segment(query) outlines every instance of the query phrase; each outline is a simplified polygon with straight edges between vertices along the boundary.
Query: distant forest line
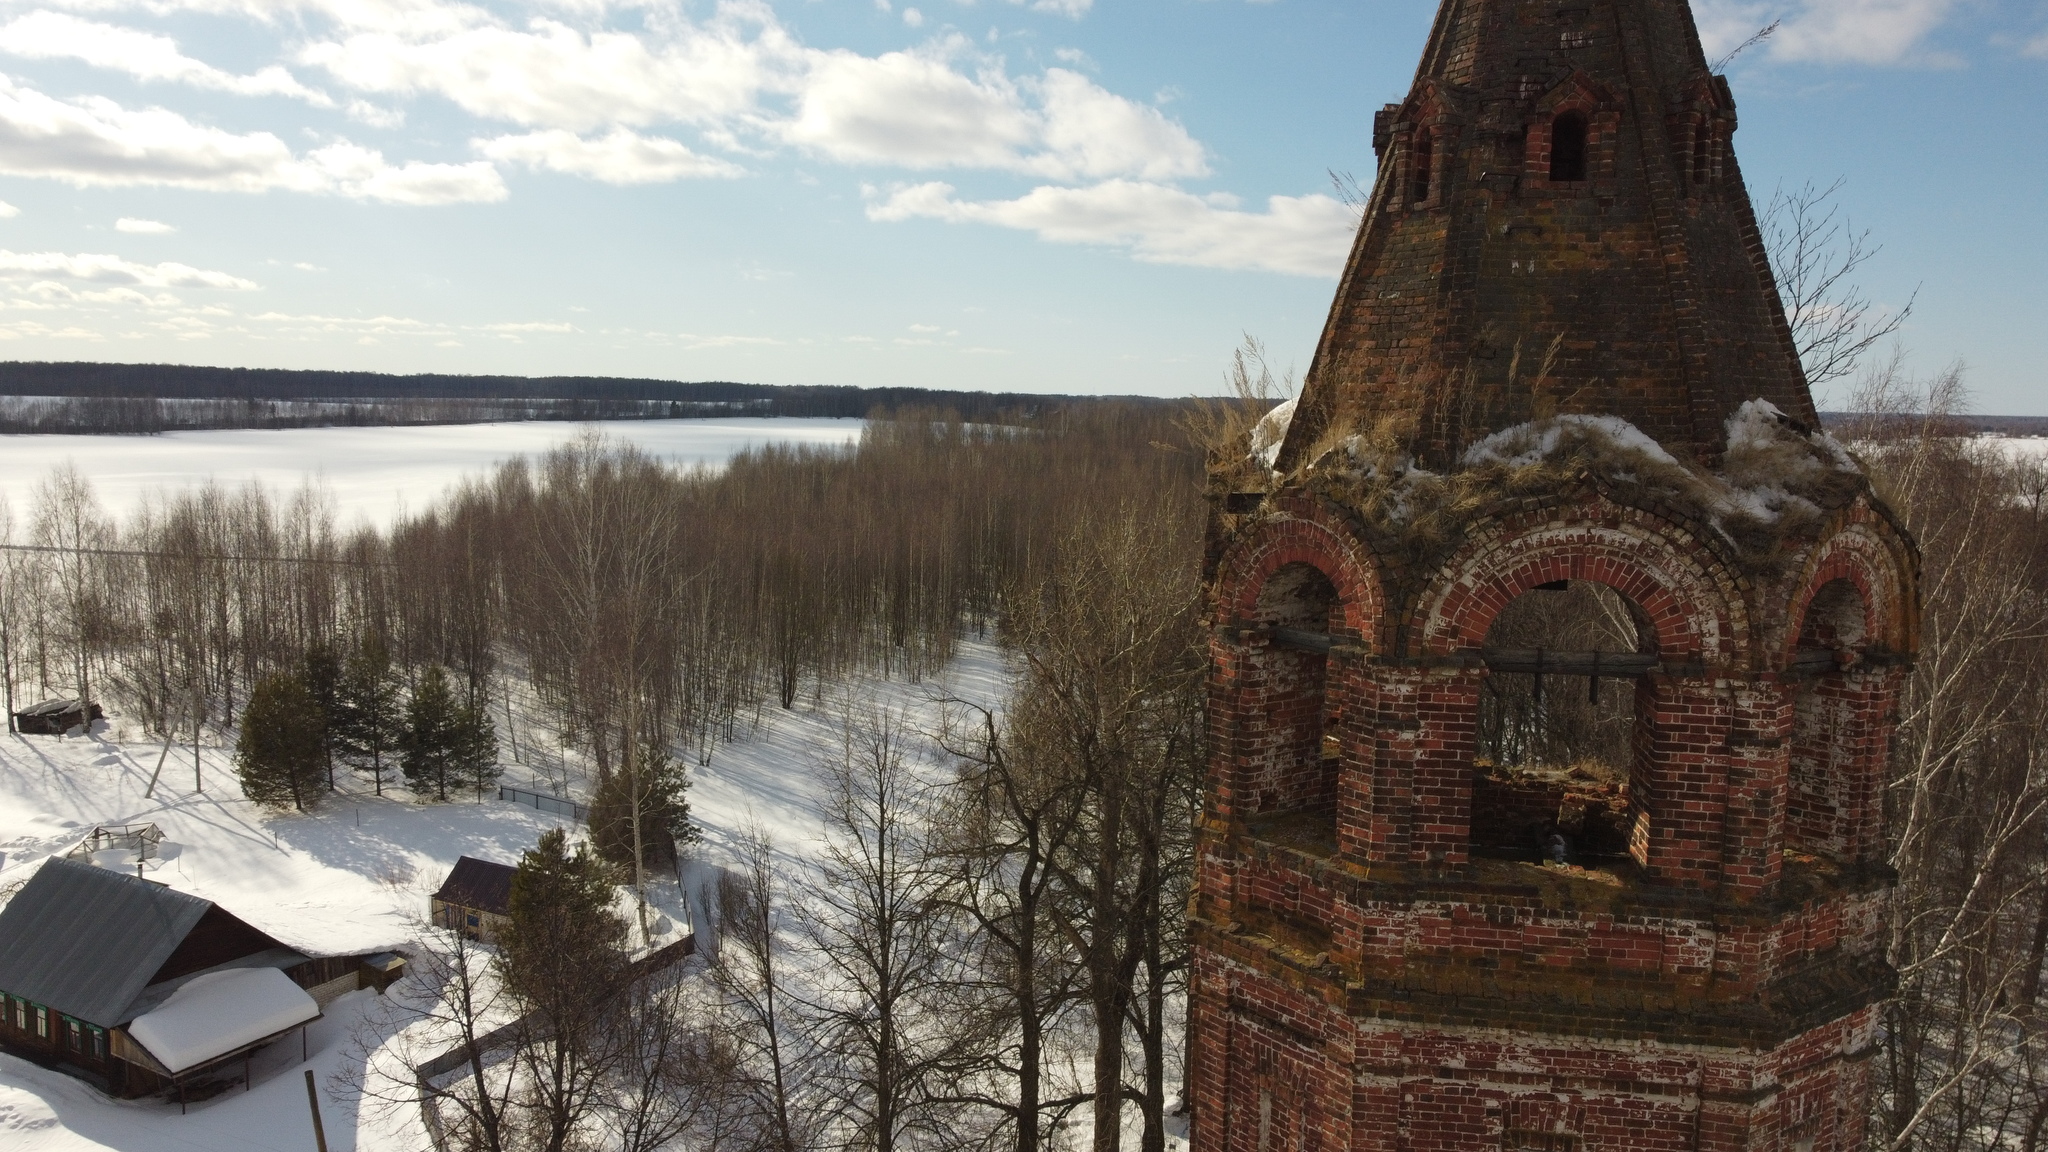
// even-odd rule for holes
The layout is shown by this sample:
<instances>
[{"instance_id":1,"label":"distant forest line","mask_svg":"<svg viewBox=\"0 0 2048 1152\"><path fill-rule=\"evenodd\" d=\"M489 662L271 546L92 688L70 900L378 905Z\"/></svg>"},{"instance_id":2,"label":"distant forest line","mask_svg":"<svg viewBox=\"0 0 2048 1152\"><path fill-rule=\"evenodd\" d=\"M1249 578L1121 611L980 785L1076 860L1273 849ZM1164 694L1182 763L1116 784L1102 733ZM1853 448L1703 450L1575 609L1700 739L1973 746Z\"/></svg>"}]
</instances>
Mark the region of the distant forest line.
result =
<instances>
[{"instance_id":1,"label":"distant forest line","mask_svg":"<svg viewBox=\"0 0 2048 1152\"><path fill-rule=\"evenodd\" d=\"M515 420L595 420L754 417L858 418L909 407L941 408L969 422L1012 422L1103 397L898 387L867 388L835 385L768 385L721 381L689 382L634 378L485 376L265 369L73 362L0 362L0 433L97 433L144 434L177 430L472 423ZM1117 396L1119 402L1144 405L1163 402Z\"/></svg>"}]
</instances>

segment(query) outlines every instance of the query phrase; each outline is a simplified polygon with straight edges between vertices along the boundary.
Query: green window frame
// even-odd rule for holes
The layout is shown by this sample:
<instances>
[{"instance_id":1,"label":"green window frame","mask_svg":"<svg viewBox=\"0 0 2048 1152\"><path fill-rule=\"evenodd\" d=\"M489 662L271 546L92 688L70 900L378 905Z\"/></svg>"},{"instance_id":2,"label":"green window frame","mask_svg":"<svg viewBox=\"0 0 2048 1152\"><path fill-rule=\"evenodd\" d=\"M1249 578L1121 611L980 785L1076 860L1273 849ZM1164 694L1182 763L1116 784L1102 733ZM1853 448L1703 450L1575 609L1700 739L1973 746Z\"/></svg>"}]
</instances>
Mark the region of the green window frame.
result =
<instances>
[{"instance_id":1,"label":"green window frame","mask_svg":"<svg viewBox=\"0 0 2048 1152\"><path fill-rule=\"evenodd\" d=\"M33 1005L34 1030L36 1037L43 1039L50 1039L50 1033L49 1010L43 1006Z\"/></svg>"}]
</instances>

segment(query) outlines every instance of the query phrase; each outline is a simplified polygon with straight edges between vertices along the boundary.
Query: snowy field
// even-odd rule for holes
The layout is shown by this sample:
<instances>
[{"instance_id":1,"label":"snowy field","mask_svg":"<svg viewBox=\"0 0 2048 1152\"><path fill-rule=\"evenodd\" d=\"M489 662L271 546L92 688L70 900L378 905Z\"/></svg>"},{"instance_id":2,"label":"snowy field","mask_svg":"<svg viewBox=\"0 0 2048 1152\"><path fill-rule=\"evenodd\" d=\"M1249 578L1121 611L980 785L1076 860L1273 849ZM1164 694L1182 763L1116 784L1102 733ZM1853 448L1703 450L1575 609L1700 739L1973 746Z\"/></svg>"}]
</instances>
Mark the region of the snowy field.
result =
<instances>
[{"instance_id":1,"label":"snowy field","mask_svg":"<svg viewBox=\"0 0 2048 1152\"><path fill-rule=\"evenodd\" d=\"M88 478L105 509L123 518L155 490L181 488L213 479L234 488L256 480L280 496L315 478L333 495L340 525L362 521L386 528L401 511L420 511L460 479L482 475L494 463L518 455L536 456L591 427L637 445L654 456L680 464L720 464L747 447L770 443L843 444L858 440L863 420L818 418L735 418L593 422L539 422L406 427L212 430L144 436L80 435L0 435L0 492L21 522L35 483L68 460Z\"/></svg>"},{"instance_id":2,"label":"snowy field","mask_svg":"<svg viewBox=\"0 0 2048 1152\"><path fill-rule=\"evenodd\" d=\"M163 746L102 738L0 737L0 892L26 877L48 856L65 852L96 824L155 822L167 838L152 878L218 903L288 944L314 951L355 953L400 946L417 937L428 897L460 854L511 862L559 819L505 801L420 805L354 788L308 815L270 813L241 798L225 748L202 748L203 793L195 788L192 749L175 745L154 798L143 795ZM180 1113L175 1103L111 1100L71 1077L0 1054L0 1147L15 1152L303 1149L313 1147L302 1070L314 1069L323 1088L323 1118L331 1151L420 1149L428 1146L415 1109L388 1114L360 1111L342 1078L364 1062L362 1036L381 1044L405 1024L394 1000L361 990L336 1001L309 1031L310 1063L288 1039L256 1057L253 1090L230 1092ZM691 805L705 836L689 874L708 877L742 827L752 822L772 834L792 868L814 855L820 834L819 764L840 745L835 700L896 710L911 731L935 731L944 695L991 703L1002 695L1004 676L999 654L988 645L964 645L960 658L923 684L865 681L824 693L824 707L808 699L788 713L769 706L755 735L716 749L708 765L692 767ZM505 739L505 783L523 786L561 771L553 740L528 711L518 724L519 757ZM681 919L688 904L671 886L655 899ZM571 764L572 793L588 784ZM106 725L113 735L123 730L117 715Z\"/></svg>"},{"instance_id":3,"label":"snowy field","mask_svg":"<svg viewBox=\"0 0 2048 1152\"><path fill-rule=\"evenodd\" d=\"M2039 459L2048 458L2048 437L2022 437L1988 436L1981 438L1982 442L1998 448L2015 458L2030 458Z\"/></svg>"}]
</instances>

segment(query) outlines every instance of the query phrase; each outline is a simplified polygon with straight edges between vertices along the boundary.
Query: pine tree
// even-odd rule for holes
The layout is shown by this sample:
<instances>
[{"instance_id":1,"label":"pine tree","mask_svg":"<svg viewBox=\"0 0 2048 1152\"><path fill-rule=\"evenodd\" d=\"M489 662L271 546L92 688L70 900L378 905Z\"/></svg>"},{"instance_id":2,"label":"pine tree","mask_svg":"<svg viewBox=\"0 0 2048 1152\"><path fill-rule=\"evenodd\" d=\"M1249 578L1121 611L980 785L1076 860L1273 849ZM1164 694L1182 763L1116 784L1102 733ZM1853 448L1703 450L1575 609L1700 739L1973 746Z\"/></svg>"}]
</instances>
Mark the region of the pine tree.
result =
<instances>
[{"instance_id":1,"label":"pine tree","mask_svg":"<svg viewBox=\"0 0 2048 1152\"><path fill-rule=\"evenodd\" d=\"M380 635L371 631L355 646L343 670L338 687L332 738L335 752L348 766L371 775L376 794L381 796L386 762L398 752L404 732L401 685L392 668L388 652Z\"/></svg>"},{"instance_id":2,"label":"pine tree","mask_svg":"<svg viewBox=\"0 0 2048 1152\"><path fill-rule=\"evenodd\" d=\"M612 871L581 845L571 855L563 831L549 830L521 860L512 878L508 924L499 930L499 971L505 986L528 1015L533 1032L548 1039L521 1057L532 1091L525 1107L535 1147L560 1148L581 1146L574 1137L591 1107L591 1092L610 1064L608 1045L617 1022L620 994L628 989L624 921L611 911L616 892Z\"/></svg>"},{"instance_id":3,"label":"pine tree","mask_svg":"<svg viewBox=\"0 0 2048 1152\"><path fill-rule=\"evenodd\" d=\"M324 724L317 701L299 674L278 674L259 682L250 696L237 739L236 762L245 795L253 801L277 807L289 805L300 811L317 804L325 768L323 737Z\"/></svg>"},{"instance_id":4,"label":"pine tree","mask_svg":"<svg viewBox=\"0 0 2048 1152\"><path fill-rule=\"evenodd\" d=\"M459 753L459 710L450 693L444 669L436 665L429 667L414 690L406 710L405 730L401 742L401 767L408 787L418 798L425 799L430 792L434 800L446 802L449 783L462 784L456 759Z\"/></svg>"},{"instance_id":5,"label":"pine tree","mask_svg":"<svg viewBox=\"0 0 2048 1152\"><path fill-rule=\"evenodd\" d=\"M497 936L508 985L531 1006L538 1006L574 990L575 986L603 983L602 976L617 969L624 959L625 922L611 910L616 896L615 872L581 844L571 854L565 833L559 827L542 834L535 848L524 853L513 877L508 909L510 922Z\"/></svg>"},{"instance_id":6,"label":"pine tree","mask_svg":"<svg viewBox=\"0 0 2048 1152\"><path fill-rule=\"evenodd\" d=\"M592 799L589 820L594 846L603 859L619 867L631 868L633 860L633 793L631 777L637 775L641 784L640 809L644 867L673 868L679 847L696 841L701 834L691 821L687 793L689 782L686 765L668 754L667 749L653 745L636 757L634 772L616 771L602 781Z\"/></svg>"}]
</instances>

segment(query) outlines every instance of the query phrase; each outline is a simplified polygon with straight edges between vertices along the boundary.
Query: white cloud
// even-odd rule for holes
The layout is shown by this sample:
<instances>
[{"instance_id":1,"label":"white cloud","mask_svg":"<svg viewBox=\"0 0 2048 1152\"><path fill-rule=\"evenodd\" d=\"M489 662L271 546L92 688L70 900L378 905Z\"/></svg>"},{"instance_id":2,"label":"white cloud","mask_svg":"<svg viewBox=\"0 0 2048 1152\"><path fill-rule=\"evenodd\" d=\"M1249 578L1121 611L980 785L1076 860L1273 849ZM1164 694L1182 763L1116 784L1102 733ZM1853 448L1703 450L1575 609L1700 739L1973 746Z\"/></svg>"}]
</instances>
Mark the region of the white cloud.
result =
<instances>
[{"instance_id":1,"label":"white cloud","mask_svg":"<svg viewBox=\"0 0 2048 1152\"><path fill-rule=\"evenodd\" d=\"M0 76L0 171L15 175L55 177L80 185L155 183L254 191L283 184L294 160L283 142L270 133L236 134L195 124L166 109L129 110L98 96L64 103Z\"/></svg>"},{"instance_id":2,"label":"white cloud","mask_svg":"<svg viewBox=\"0 0 2048 1152\"><path fill-rule=\"evenodd\" d=\"M498 201L506 198L508 192L496 168L485 161L457 164L410 161L398 166L390 165L379 151L344 142L308 153L303 164L324 181L324 188L348 197L415 206Z\"/></svg>"},{"instance_id":3,"label":"white cloud","mask_svg":"<svg viewBox=\"0 0 2048 1152\"><path fill-rule=\"evenodd\" d=\"M1040 187L1015 200L978 202L955 199L950 185L934 182L902 188L870 203L866 214L876 221L898 221L921 217L956 222L984 223L1035 232L1043 240L1127 248L1140 261L1236 269L1255 269L1309 276L1333 276L1339 271L1358 222L1355 213L1338 200L1319 194L1297 197L1273 196L1264 213L1248 212L1160 184L1113 179L1087 188Z\"/></svg>"},{"instance_id":4,"label":"white cloud","mask_svg":"<svg viewBox=\"0 0 2048 1152\"><path fill-rule=\"evenodd\" d=\"M925 21L923 13L915 7L906 7L902 14L902 20L908 26L914 28L921 27Z\"/></svg>"},{"instance_id":5,"label":"white cloud","mask_svg":"<svg viewBox=\"0 0 2048 1152\"><path fill-rule=\"evenodd\" d=\"M483 156L615 184L643 184L697 177L734 177L744 173L740 167L722 159L700 155L673 139L643 136L621 127L597 139L585 139L565 130L558 129L472 141Z\"/></svg>"},{"instance_id":6,"label":"white cloud","mask_svg":"<svg viewBox=\"0 0 2048 1152\"><path fill-rule=\"evenodd\" d=\"M1153 109L1108 92L1076 72L1054 68L1033 84L1041 106L1034 108L1026 98L1026 87L993 69L972 78L955 69L947 57L962 47L956 39L923 50L889 53L873 58L842 51L823 54L808 73L794 120L781 126L783 138L844 162L894 165L913 168L976 167L1017 171L1059 179L1123 175L1155 180L1207 174L1205 150L1179 125Z\"/></svg>"},{"instance_id":7,"label":"white cloud","mask_svg":"<svg viewBox=\"0 0 2048 1152\"><path fill-rule=\"evenodd\" d=\"M401 95L435 92L479 117L581 132L616 125L641 126L664 121L701 123L751 115L759 92L780 84L774 71L800 60L802 53L765 8L728 5L709 25L688 27L662 38L615 31L583 32L556 20L535 19L523 30L483 22L423 38L386 30L361 32L306 46L299 59L323 68L341 82L359 90Z\"/></svg>"},{"instance_id":8,"label":"white cloud","mask_svg":"<svg viewBox=\"0 0 2048 1152\"><path fill-rule=\"evenodd\" d=\"M174 226L158 221L128 217L123 217L116 220L115 231L138 234L161 234L175 231Z\"/></svg>"},{"instance_id":9,"label":"white cloud","mask_svg":"<svg viewBox=\"0 0 2048 1152\"><path fill-rule=\"evenodd\" d=\"M1150 180L1206 175L1209 169L1203 148L1180 126L1155 109L1112 94L1076 72L1050 68L1044 77L1044 139L1049 155L1033 169L1058 178L1127 175Z\"/></svg>"},{"instance_id":10,"label":"white cloud","mask_svg":"<svg viewBox=\"0 0 2048 1152\"><path fill-rule=\"evenodd\" d=\"M297 158L281 140L267 132L239 134L193 123L177 113L160 108L132 110L98 96L63 102L0 76L0 173L58 179L80 186L165 185L213 190L255 192L274 188L416 204L499 200L506 195L502 179L487 161L458 165L412 162L393 167L379 152L342 141Z\"/></svg>"},{"instance_id":11,"label":"white cloud","mask_svg":"<svg viewBox=\"0 0 2048 1152\"><path fill-rule=\"evenodd\" d=\"M1955 0L1808 0L1802 11L1782 27L1770 44L1773 58L1838 63L1883 64L1901 62L1914 57L1922 42L1947 16Z\"/></svg>"},{"instance_id":12,"label":"white cloud","mask_svg":"<svg viewBox=\"0 0 2048 1152\"><path fill-rule=\"evenodd\" d=\"M301 84L282 67L273 65L246 76L231 74L184 55L171 38L49 11L36 11L0 27L0 51L32 59L69 58L148 81L159 80L250 96L287 96L329 107L331 99Z\"/></svg>"},{"instance_id":13,"label":"white cloud","mask_svg":"<svg viewBox=\"0 0 2048 1152\"><path fill-rule=\"evenodd\" d=\"M400 109L389 109L359 99L349 101L345 109L346 114L352 119L374 128L391 129L402 127L405 121L405 112Z\"/></svg>"},{"instance_id":14,"label":"white cloud","mask_svg":"<svg viewBox=\"0 0 2048 1152\"><path fill-rule=\"evenodd\" d=\"M20 209L12 204L0 202L0 218L12 218L20 215Z\"/></svg>"},{"instance_id":15,"label":"white cloud","mask_svg":"<svg viewBox=\"0 0 2048 1152\"><path fill-rule=\"evenodd\" d=\"M37 281L23 290L44 302L46 306L56 307L65 304L118 304L156 308L171 307L179 304L179 299L172 294L160 292L152 296L133 287L119 286L102 289L75 290L63 284L52 281Z\"/></svg>"},{"instance_id":16,"label":"white cloud","mask_svg":"<svg viewBox=\"0 0 2048 1152\"><path fill-rule=\"evenodd\" d=\"M1719 59L1782 14L1782 25L1763 47L1749 50L1779 61L1877 65L1907 63L1944 63L1945 57L1925 51L1924 42L1949 15L1957 0L1804 0L1787 15L1783 8L1751 0L1699 0L1694 11L1709 60Z\"/></svg>"},{"instance_id":17,"label":"white cloud","mask_svg":"<svg viewBox=\"0 0 2048 1152\"><path fill-rule=\"evenodd\" d=\"M1054 67L1040 76L1012 78L998 60L980 57L964 37L947 36L914 50L871 55L801 46L763 4L727 2L708 23L655 22L653 32L589 31L543 17L515 29L476 14L474 24L424 37L387 30L360 31L309 44L298 56L354 89L397 97L434 92L479 117L580 134L666 123L695 125L720 144L739 148L744 137L793 144L844 162L921 168L984 167L1062 179L1112 176L1167 179L1207 172L1206 153L1184 128L1153 108L1110 93L1079 74Z\"/></svg>"},{"instance_id":18,"label":"white cloud","mask_svg":"<svg viewBox=\"0 0 2048 1152\"><path fill-rule=\"evenodd\" d=\"M2022 48L2022 54L2035 58L2048 59L2048 33L2044 33L2028 41Z\"/></svg>"},{"instance_id":19,"label":"white cloud","mask_svg":"<svg viewBox=\"0 0 2048 1152\"><path fill-rule=\"evenodd\" d=\"M1157 182L1207 174L1209 156L1185 128L1151 105L1121 96L1064 67L1016 75L965 37L948 34L912 50L869 56L799 43L764 0L723 0L708 18L692 20L664 4L635 8L632 28L606 26L620 5L610 0L555 0L539 15L521 20L454 0L62 0L79 11L133 7L239 15L302 30L293 58L352 90L341 110L377 128L399 125L406 100L437 95L477 117L522 128L506 135L478 131L473 144L488 158L620 184L736 174L741 169L651 127L688 125L715 147L742 153L789 146L848 164L921 169L982 168L1069 182L1118 178ZM60 101L0 78L0 173L49 176L81 184L153 183L212 189L286 188L415 203L501 199L504 185L489 163L389 166L374 152L345 142L300 156L269 132L238 133L201 125L165 109L130 110L98 96ZM169 36L38 10L0 27L0 51L78 59L133 75L240 92L282 94L335 104L276 66L240 77L186 56ZM1012 0L1078 18L1091 0Z\"/></svg>"},{"instance_id":20,"label":"white cloud","mask_svg":"<svg viewBox=\"0 0 2048 1152\"><path fill-rule=\"evenodd\" d=\"M70 254L58 252L22 253L0 250L0 278L15 279L32 277L46 279L54 277L91 283L148 288L211 288L233 290L253 290L259 287L255 282L224 272L197 269L180 263L138 264L110 254Z\"/></svg>"},{"instance_id":21,"label":"white cloud","mask_svg":"<svg viewBox=\"0 0 2048 1152\"><path fill-rule=\"evenodd\" d=\"M1011 0L1012 3L1024 5L1035 11L1056 14L1079 20L1092 9L1093 0Z\"/></svg>"}]
</instances>

